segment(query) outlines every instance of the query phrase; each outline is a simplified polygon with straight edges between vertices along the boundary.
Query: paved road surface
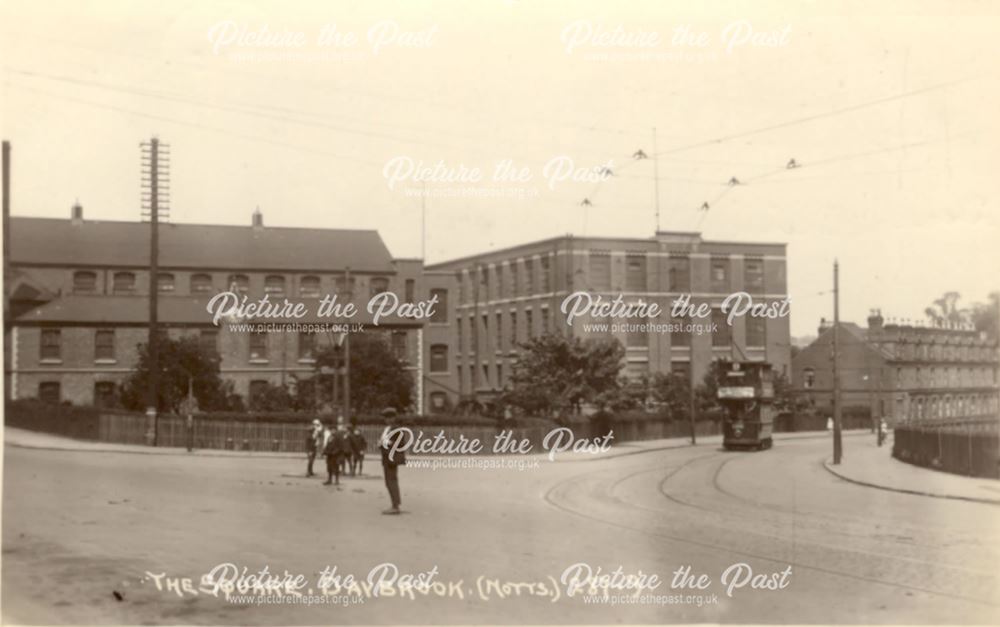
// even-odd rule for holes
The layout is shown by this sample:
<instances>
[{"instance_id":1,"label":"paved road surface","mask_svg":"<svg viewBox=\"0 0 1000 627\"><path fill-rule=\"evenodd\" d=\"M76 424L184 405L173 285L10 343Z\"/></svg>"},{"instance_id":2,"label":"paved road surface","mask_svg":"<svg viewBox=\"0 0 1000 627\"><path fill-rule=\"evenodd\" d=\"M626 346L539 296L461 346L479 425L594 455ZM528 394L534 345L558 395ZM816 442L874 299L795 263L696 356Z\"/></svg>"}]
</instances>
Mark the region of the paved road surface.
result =
<instances>
[{"instance_id":1,"label":"paved road surface","mask_svg":"<svg viewBox=\"0 0 1000 627\"><path fill-rule=\"evenodd\" d=\"M1000 554L1000 507L900 494L858 486L835 478L822 467L827 440L783 440L764 453L725 453L713 445L636 454L607 460L541 464L535 469L401 469L405 516L380 516L386 500L378 466L367 468L371 476L347 480L340 492L298 475L302 465L286 459L217 458L5 449L3 540L3 613L6 621L179 624L731 622L1000 623L997 565ZM406 574L438 569L437 581L462 581L463 597L371 598L352 606L248 605L158 590L145 571L195 579L224 562L303 574L313 580L327 564L362 579L377 563L394 562ZM666 582L648 594L674 599L664 604L595 605L579 597L551 602L538 587L499 599L494 587L485 601L476 594L477 580L552 583L570 565L581 562L610 571L621 565L625 573L656 573ZM790 586L778 591L738 589L728 598L719 575L736 563L747 563L755 574L777 574L791 566ZM710 588L696 593L670 590L671 573L685 565L712 578Z\"/></svg>"}]
</instances>

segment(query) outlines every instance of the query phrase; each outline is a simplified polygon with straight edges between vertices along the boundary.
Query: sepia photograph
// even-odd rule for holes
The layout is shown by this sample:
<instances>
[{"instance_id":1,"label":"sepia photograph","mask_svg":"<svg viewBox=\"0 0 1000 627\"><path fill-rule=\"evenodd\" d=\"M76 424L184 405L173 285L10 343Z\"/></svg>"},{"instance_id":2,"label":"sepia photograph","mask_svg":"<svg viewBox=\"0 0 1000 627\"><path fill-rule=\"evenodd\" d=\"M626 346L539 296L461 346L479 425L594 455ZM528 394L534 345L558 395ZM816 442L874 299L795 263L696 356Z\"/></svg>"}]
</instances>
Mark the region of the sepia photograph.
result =
<instances>
[{"instance_id":1,"label":"sepia photograph","mask_svg":"<svg viewBox=\"0 0 1000 627\"><path fill-rule=\"evenodd\" d=\"M1000 625L1000 202L993 191L1000 166L1000 4L989 0L475 0L209 0L191 3L114 0L1 0L0 9L4 397L0 474L0 625Z\"/></svg>"}]
</instances>

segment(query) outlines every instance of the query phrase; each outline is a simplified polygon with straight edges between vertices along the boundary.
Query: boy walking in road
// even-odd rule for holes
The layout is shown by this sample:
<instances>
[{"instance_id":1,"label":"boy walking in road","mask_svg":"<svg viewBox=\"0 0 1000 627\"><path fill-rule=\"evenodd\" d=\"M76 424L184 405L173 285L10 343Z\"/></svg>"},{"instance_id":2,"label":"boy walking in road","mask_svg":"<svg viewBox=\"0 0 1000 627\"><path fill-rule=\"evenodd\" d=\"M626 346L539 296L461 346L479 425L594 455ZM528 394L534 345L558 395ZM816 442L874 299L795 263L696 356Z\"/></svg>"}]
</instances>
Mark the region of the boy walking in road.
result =
<instances>
[{"instance_id":1,"label":"boy walking in road","mask_svg":"<svg viewBox=\"0 0 1000 627\"><path fill-rule=\"evenodd\" d=\"M396 410L389 408L382 412L386 426L380 437L379 444L385 481L391 500L391 508L381 513L388 515L395 515L400 513L401 498L398 480L398 466L405 465L405 453L400 450L393 451L393 446L404 437L402 433L397 433L390 437L390 433L396 425Z\"/></svg>"},{"instance_id":2,"label":"boy walking in road","mask_svg":"<svg viewBox=\"0 0 1000 627\"><path fill-rule=\"evenodd\" d=\"M311 477L315 475L313 468L315 459L319 449L322 444L324 433L322 423L317 419L312 420L312 427L306 439L306 449L308 461L307 470L307 477Z\"/></svg>"},{"instance_id":3,"label":"boy walking in road","mask_svg":"<svg viewBox=\"0 0 1000 627\"><path fill-rule=\"evenodd\" d=\"M328 435L324 447L324 453L326 459L328 478L324 485L329 485L332 483L339 486L340 468L343 459L349 452L349 445L347 441L344 427L341 423L336 430L328 431Z\"/></svg>"},{"instance_id":4,"label":"boy walking in road","mask_svg":"<svg viewBox=\"0 0 1000 627\"><path fill-rule=\"evenodd\" d=\"M352 476L362 473L363 462L367 444L366 440L358 426L354 425L353 429L348 437L351 451L350 468L350 472Z\"/></svg>"}]
</instances>

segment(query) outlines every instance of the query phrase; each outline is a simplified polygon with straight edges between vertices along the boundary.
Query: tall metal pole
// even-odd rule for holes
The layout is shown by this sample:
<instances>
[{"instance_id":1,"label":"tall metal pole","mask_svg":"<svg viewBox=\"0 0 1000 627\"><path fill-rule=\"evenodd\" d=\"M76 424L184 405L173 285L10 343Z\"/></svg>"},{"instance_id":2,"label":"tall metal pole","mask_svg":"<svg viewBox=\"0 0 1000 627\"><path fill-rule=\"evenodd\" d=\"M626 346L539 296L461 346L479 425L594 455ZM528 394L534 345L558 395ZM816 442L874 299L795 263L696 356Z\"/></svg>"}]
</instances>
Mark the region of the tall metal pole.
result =
<instances>
[{"instance_id":1,"label":"tall metal pole","mask_svg":"<svg viewBox=\"0 0 1000 627\"><path fill-rule=\"evenodd\" d=\"M4 372L5 376L4 395L5 399L11 398L11 384L14 376L11 370L13 355L9 352L12 348L6 345L10 340L11 327L8 295L10 287L9 263L10 259L10 229L9 225L10 209L10 170L11 146L9 141L5 140L2 143L2 222L3 240L2 244L4 297L3 305L4 333Z\"/></svg>"},{"instance_id":2,"label":"tall metal pole","mask_svg":"<svg viewBox=\"0 0 1000 627\"><path fill-rule=\"evenodd\" d=\"M696 385L693 337L689 339L690 344L689 348L690 354L689 368L690 374L690 405L689 416L691 441L692 445L696 445Z\"/></svg>"},{"instance_id":3,"label":"tall metal pole","mask_svg":"<svg viewBox=\"0 0 1000 627\"><path fill-rule=\"evenodd\" d=\"M839 365L839 263L835 258L834 265L834 286L833 291L834 309L832 359L833 387L833 464L840 465L842 454L841 427L841 409Z\"/></svg>"}]
</instances>

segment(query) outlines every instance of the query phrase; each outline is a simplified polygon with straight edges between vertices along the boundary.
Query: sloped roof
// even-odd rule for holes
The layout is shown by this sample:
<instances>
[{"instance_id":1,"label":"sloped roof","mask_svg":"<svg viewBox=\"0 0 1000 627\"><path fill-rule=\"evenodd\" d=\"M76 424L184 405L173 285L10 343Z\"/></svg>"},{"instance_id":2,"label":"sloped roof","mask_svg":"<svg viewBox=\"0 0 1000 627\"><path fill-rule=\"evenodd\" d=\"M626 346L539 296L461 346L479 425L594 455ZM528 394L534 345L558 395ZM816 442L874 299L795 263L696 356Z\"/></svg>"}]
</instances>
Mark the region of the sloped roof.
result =
<instances>
[{"instance_id":1,"label":"sloped roof","mask_svg":"<svg viewBox=\"0 0 1000 627\"><path fill-rule=\"evenodd\" d=\"M393 273L392 256L376 230L321 229L160 223L160 266L172 268L248 269L299 271L335 271L350 267L352 271ZM73 221L69 219L11 217L11 263L104 266L146 266L149 262L149 227L147 223L118 221Z\"/></svg>"},{"instance_id":2,"label":"sloped roof","mask_svg":"<svg viewBox=\"0 0 1000 627\"><path fill-rule=\"evenodd\" d=\"M149 318L149 301L147 297L137 296L70 295L57 298L17 317L15 324L50 323L71 324L81 326L119 325L147 325ZM165 325L211 325L212 317L207 308L209 298L200 298L176 296L162 296L158 301L158 321ZM370 324L373 316L367 312L364 302L355 300L358 313L350 319L317 316L318 299L297 298L287 297L290 303L304 303L306 314L303 318L263 319L252 318L239 321L281 324L354 323ZM379 326L397 326L414 327L423 325L421 321L391 315L382 317ZM271 303L282 303L282 298L270 298ZM247 302L256 302L255 298Z\"/></svg>"}]
</instances>

